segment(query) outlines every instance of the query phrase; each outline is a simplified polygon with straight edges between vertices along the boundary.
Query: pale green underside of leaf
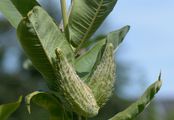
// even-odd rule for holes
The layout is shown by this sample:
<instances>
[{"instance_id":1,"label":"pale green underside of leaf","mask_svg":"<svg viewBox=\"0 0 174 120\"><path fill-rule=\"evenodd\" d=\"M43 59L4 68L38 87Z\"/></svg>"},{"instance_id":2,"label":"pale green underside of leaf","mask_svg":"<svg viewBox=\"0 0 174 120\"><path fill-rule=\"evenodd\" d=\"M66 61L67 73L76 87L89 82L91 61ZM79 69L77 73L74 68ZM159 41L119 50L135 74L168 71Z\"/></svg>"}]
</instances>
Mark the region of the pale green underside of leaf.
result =
<instances>
[{"instance_id":1,"label":"pale green underside of leaf","mask_svg":"<svg viewBox=\"0 0 174 120\"><path fill-rule=\"evenodd\" d=\"M82 49L88 49L94 46L95 44L96 43L101 40L104 39L105 39L105 35L101 35L97 36L97 37L84 42L81 48Z\"/></svg>"},{"instance_id":2,"label":"pale green underside of leaf","mask_svg":"<svg viewBox=\"0 0 174 120\"><path fill-rule=\"evenodd\" d=\"M33 103L43 108L49 112L50 113L50 117L49 120L66 120L68 119L66 115L66 112L65 112L63 107L58 101L55 97L48 93L36 91L34 92L33 92L26 96L25 100L27 107L29 113L31 113L31 103Z\"/></svg>"},{"instance_id":3,"label":"pale green underside of leaf","mask_svg":"<svg viewBox=\"0 0 174 120\"><path fill-rule=\"evenodd\" d=\"M114 47L115 50L113 51L116 52L116 51L119 47L120 44L123 40L128 32L130 28L130 26L126 25L128 26L125 26L121 28L118 30L111 32L107 35L107 41L108 43L112 43Z\"/></svg>"},{"instance_id":4,"label":"pale green underside of leaf","mask_svg":"<svg viewBox=\"0 0 174 120\"><path fill-rule=\"evenodd\" d=\"M100 39L102 40L97 41L97 43L88 51L84 54L78 58L76 59L75 63L75 67L77 72L85 75L89 73L92 69L95 63L96 63L97 57L98 54L102 47L106 42L107 39L107 43L112 43L114 47L115 51L118 48L121 43L128 32L130 27L128 26L124 26L126 27L123 27L118 30L114 31L110 33L104 38Z\"/></svg>"},{"instance_id":5,"label":"pale green underside of leaf","mask_svg":"<svg viewBox=\"0 0 174 120\"><path fill-rule=\"evenodd\" d=\"M159 76L159 80L158 80L150 86L140 98L139 100L138 100L134 103L128 107L128 108L121 112L117 114L113 117L108 120L132 120L140 114L149 104L155 95L159 90L161 88L162 82L160 79L160 78Z\"/></svg>"},{"instance_id":6,"label":"pale green underside of leaf","mask_svg":"<svg viewBox=\"0 0 174 120\"><path fill-rule=\"evenodd\" d=\"M117 0L73 0L72 5L72 7L69 19L69 23L70 35L73 45L77 46L81 46L81 45L85 40L89 39L98 28L104 20L112 10L113 9L115 5Z\"/></svg>"},{"instance_id":7,"label":"pale green underside of leaf","mask_svg":"<svg viewBox=\"0 0 174 120\"><path fill-rule=\"evenodd\" d=\"M106 39L103 39L99 41L95 44L95 46L93 47L83 55L76 59L75 64L75 68L77 72L90 72L92 67L93 67L94 64L96 60L98 54L101 48L105 43Z\"/></svg>"},{"instance_id":8,"label":"pale green underside of leaf","mask_svg":"<svg viewBox=\"0 0 174 120\"><path fill-rule=\"evenodd\" d=\"M18 101L17 101L13 103L11 103L0 105L0 120L7 120L14 111L15 113L16 109L20 106L22 99L22 97L19 97Z\"/></svg>"},{"instance_id":9,"label":"pale green underside of leaf","mask_svg":"<svg viewBox=\"0 0 174 120\"><path fill-rule=\"evenodd\" d=\"M53 21L52 18L40 7L38 6L33 8L33 10L29 12L28 17L22 20L18 27L17 31L20 42L24 50L32 62L32 63L39 72L47 79L50 84L51 81L51 85L57 85L53 83L56 82L56 78L54 72L54 64L53 60L55 60L55 50L58 46L69 59L70 62L74 61L73 60L73 52L63 33L62 33Z\"/></svg>"},{"instance_id":10,"label":"pale green underside of leaf","mask_svg":"<svg viewBox=\"0 0 174 120\"><path fill-rule=\"evenodd\" d=\"M11 23L13 27L17 28L18 25L22 19L22 17L26 16L27 14L34 6L39 5L36 1L37 0L1 0L0 3L0 13L1 11L6 18Z\"/></svg>"}]
</instances>

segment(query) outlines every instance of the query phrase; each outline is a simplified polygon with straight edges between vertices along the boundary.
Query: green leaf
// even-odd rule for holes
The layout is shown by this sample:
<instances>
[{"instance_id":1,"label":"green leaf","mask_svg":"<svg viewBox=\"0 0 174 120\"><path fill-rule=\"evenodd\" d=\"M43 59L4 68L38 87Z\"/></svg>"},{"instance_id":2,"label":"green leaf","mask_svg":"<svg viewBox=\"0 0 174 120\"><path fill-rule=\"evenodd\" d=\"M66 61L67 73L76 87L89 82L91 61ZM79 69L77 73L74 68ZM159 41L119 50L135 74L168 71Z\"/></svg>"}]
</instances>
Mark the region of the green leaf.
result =
<instances>
[{"instance_id":1,"label":"green leaf","mask_svg":"<svg viewBox=\"0 0 174 120\"><path fill-rule=\"evenodd\" d=\"M70 35L72 43L74 46L78 46L78 48L81 48L81 46L85 40L89 39L93 34L99 27L104 20L112 10L114 7L117 1L118 0L73 0L71 12L69 18L69 23Z\"/></svg>"},{"instance_id":2,"label":"green leaf","mask_svg":"<svg viewBox=\"0 0 174 120\"><path fill-rule=\"evenodd\" d=\"M13 103L11 103L0 105L0 120L7 120L14 111L15 113L16 109L20 106L22 100L22 96L20 97L19 97L18 101Z\"/></svg>"},{"instance_id":3,"label":"green leaf","mask_svg":"<svg viewBox=\"0 0 174 120\"><path fill-rule=\"evenodd\" d=\"M92 69L94 72L97 66L100 62L103 55L104 49L105 51L106 44L111 43L112 43L112 44L114 48L114 53L115 53L119 46L122 42L124 38L129 30L130 27L128 26L124 26L126 27L123 27L119 29L109 33L106 37L105 41L106 40L105 44L106 43L103 47L101 50L100 48L100 50L97 57L96 61Z\"/></svg>"},{"instance_id":4,"label":"green leaf","mask_svg":"<svg viewBox=\"0 0 174 120\"><path fill-rule=\"evenodd\" d=\"M106 36L104 35L100 35L95 38L84 42L81 48L84 49L88 49L95 45L97 42L102 40L106 38Z\"/></svg>"},{"instance_id":5,"label":"green leaf","mask_svg":"<svg viewBox=\"0 0 174 120\"><path fill-rule=\"evenodd\" d=\"M97 56L101 48L105 43L106 39L103 38L103 39L99 41L89 50L84 54L78 58L76 59L75 64L75 68L77 72L82 73L86 73L90 72L97 58Z\"/></svg>"},{"instance_id":6,"label":"green leaf","mask_svg":"<svg viewBox=\"0 0 174 120\"><path fill-rule=\"evenodd\" d=\"M32 63L37 70L45 77L48 83L49 87L54 88L56 87L54 82L57 82L56 77L54 73L54 61L56 56L55 54L55 50L57 47L61 48L63 52L66 56L70 62L72 62L74 57L73 52L69 44L64 35L59 29L53 21L51 17L41 8L41 7L38 6L34 7L32 11L29 12L27 18L24 18L20 23L18 27L17 32L21 44L24 50L32 62ZM49 85L53 85L52 87Z\"/></svg>"},{"instance_id":7,"label":"green leaf","mask_svg":"<svg viewBox=\"0 0 174 120\"><path fill-rule=\"evenodd\" d=\"M17 28L17 27L20 22L22 18L23 17L27 15L27 14L34 6L39 5L36 0L1 0L0 3L0 12L4 13L3 14L9 21L12 25L13 27Z\"/></svg>"},{"instance_id":8,"label":"green leaf","mask_svg":"<svg viewBox=\"0 0 174 120\"><path fill-rule=\"evenodd\" d=\"M31 102L34 103L39 106L46 110L50 113L50 120L65 120L66 114L64 111L65 111L63 107L57 99L52 95L48 93L36 91L32 93L31 93L28 95L27 95L25 99L27 107L29 113L31 113L31 107L30 109L31 103Z\"/></svg>"},{"instance_id":9,"label":"green leaf","mask_svg":"<svg viewBox=\"0 0 174 120\"><path fill-rule=\"evenodd\" d=\"M138 116L149 104L155 95L159 90L161 88L162 82L160 79L161 75L160 73L158 80L150 86L140 98L139 100L138 100L127 108L127 109L117 114L113 117L110 119L108 120L131 120Z\"/></svg>"},{"instance_id":10,"label":"green leaf","mask_svg":"<svg viewBox=\"0 0 174 120\"><path fill-rule=\"evenodd\" d=\"M126 25L128 26L125 26L121 28L118 30L111 32L107 35L107 41L108 43L112 43L114 47L115 51L116 51L116 50L125 37L128 32L130 28L130 26Z\"/></svg>"},{"instance_id":11,"label":"green leaf","mask_svg":"<svg viewBox=\"0 0 174 120\"><path fill-rule=\"evenodd\" d=\"M87 76L86 75L94 68L94 64L98 64L98 61L100 61L102 54L103 54L101 49L102 47L106 42L107 40L107 43L112 43L114 47L115 51L116 50L123 40L129 30L130 27L129 26L125 26L115 31L111 32L106 36L99 40L97 40L96 44L88 51L84 54L78 58L76 59L75 64L76 71L77 71L82 78L83 76L85 80L86 78ZM91 43L86 42L87 45L91 45ZM101 53L100 54L100 55L97 54ZM84 77L85 75L86 77Z\"/></svg>"}]
</instances>

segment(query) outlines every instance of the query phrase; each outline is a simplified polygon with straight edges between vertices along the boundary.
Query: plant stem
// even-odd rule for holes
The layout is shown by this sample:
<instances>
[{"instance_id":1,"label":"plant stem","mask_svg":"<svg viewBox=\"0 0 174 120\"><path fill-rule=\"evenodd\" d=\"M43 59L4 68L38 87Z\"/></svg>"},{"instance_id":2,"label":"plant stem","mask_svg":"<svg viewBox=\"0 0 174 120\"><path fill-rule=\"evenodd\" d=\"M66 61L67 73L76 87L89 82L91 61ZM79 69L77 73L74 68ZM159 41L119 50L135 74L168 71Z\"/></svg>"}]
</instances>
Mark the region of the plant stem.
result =
<instances>
[{"instance_id":1,"label":"plant stem","mask_svg":"<svg viewBox=\"0 0 174 120\"><path fill-rule=\"evenodd\" d=\"M61 8L63 20L64 30L65 30L68 24L68 19L66 9L66 0L61 0Z\"/></svg>"}]
</instances>

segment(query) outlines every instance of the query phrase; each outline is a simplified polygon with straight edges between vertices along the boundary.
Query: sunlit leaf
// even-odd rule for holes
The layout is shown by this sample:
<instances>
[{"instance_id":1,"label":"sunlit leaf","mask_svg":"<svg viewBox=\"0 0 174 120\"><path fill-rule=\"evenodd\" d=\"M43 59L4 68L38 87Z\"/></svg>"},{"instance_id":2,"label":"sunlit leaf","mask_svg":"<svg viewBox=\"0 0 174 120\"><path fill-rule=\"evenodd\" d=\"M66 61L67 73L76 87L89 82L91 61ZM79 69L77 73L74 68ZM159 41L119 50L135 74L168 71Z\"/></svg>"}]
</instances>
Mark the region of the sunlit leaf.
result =
<instances>
[{"instance_id":1,"label":"sunlit leaf","mask_svg":"<svg viewBox=\"0 0 174 120\"><path fill-rule=\"evenodd\" d=\"M4 13L3 14L8 20L12 25L13 27L17 28L18 25L22 19L22 17L26 16L27 14L34 6L39 5L37 1L35 0L1 0L0 3L0 12Z\"/></svg>"},{"instance_id":2,"label":"sunlit leaf","mask_svg":"<svg viewBox=\"0 0 174 120\"><path fill-rule=\"evenodd\" d=\"M99 27L104 20L112 10L114 7L117 1L118 0L73 0L72 3L72 7L69 19L69 26L71 39L74 46L76 46L81 47L81 46L85 40L89 39L93 34Z\"/></svg>"},{"instance_id":3,"label":"sunlit leaf","mask_svg":"<svg viewBox=\"0 0 174 120\"><path fill-rule=\"evenodd\" d=\"M96 60L98 54L101 48L105 43L105 41L107 40L103 39L99 41L92 47L92 48L83 55L76 59L75 63L75 67L77 71L77 72L81 72L83 73L88 72L86 73L90 72Z\"/></svg>"},{"instance_id":4,"label":"sunlit leaf","mask_svg":"<svg viewBox=\"0 0 174 120\"><path fill-rule=\"evenodd\" d=\"M18 101L11 103L0 105L0 120L7 120L13 112L15 112L18 107L20 106L22 99L22 97L19 97Z\"/></svg>"},{"instance_id":5,"label":"sunlit leaf","mask_svg":"<svg viewBox=\"0 0 174 120\"><path fill-rule=\"evenodd\" d=\"M52 18L40 7L38 6L33 8L33 10L29 12L28 17L22 20L19 25L17 31L20 42L26 54L27 54L35 68L45 77L49 85L53 85L54 87L52 88L56 88L54 82L56 82L56 78L54 72L54 64L53 60L55 59L55 50L57 47L61 48L64 53L67 57L70 62L74 61L73 60L73 52L69 44L64 35L59 29L53 21Z\"/></svg>"},{"instance_id":6,"label":"sunlit leaf","mask_svg":"<svg viewBox=\"0 0 174 120\"><path fill-rule=\"evenodd\" d=\"M159 77L157 81L150 86L140 98L140 99L136 101L136 102L131 105L126 109L123 111L117 114L113 117L110 119L108 120L132 120L140 114L149 104L155 95L159 90L161 88L162 82L160 79L161 74L160 76L159 74Z\"/></svg>"},{"instance_id":7,"label":"sunlit leaf","mask_svg":"<svg viewBox=\"0 0 174 120\"><path fill-rule=\"evenodd\" d=\"M116 51L118 47L125 37L128 32L130 28L130 26L126 25L128 26L125 26L121 28L118 30L111 32L107 35L107 41L108 43L112 43L114 47L115 51Z\"/></svg>"},{"instance_id":8,"label":"sunlit leaf","mask_svg":"<svg viewBox=\"0 0 174 120\"><path fill-rule=\"evenodd\" d=\"M109 33L106 37L102 37L102 39L101 40L97 40L97 41L91 49L84 54L78 58L76 59L75 63L75 67L78 73L83 77L89 73L92 69L93 68L95 63L98 64L96 60L97 60L97 56L98 56L98 60L99 62L102 55L102 50L100 54L101 55L98 55L100 50L101 50L102 46L106 43L107 40L107 43L112 43L114 47L115 51L116 51L116 50L119 46L123 40L129 30L130 27L128 26L124 26L126 27L123 27L119 29ZM88 44L92 44L90 43L85 43Z\"/></svg>"},{"instance_id":9,"label":"sunlit leaf","mask_svg":"<svg viewBox=\"0 0 174 120\"><path fill-rule=\"evenodd\" d=\"M84 42L81 48L86 49L84 48L88 49L95 45L96 43L106 38L106 36L104 35L100 35L90 40Z\"/></svg>"}]
</instances>

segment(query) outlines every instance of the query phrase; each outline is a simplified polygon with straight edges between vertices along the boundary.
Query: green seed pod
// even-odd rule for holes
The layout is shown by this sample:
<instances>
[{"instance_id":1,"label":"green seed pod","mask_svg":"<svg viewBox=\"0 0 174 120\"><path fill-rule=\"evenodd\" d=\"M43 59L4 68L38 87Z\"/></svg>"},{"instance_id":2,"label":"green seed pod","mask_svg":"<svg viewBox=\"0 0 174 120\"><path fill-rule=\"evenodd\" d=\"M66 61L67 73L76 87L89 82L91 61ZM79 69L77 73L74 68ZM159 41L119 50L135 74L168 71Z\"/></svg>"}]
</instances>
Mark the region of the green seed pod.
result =
<instances>
[{"instance_id":1,"label":"green seed pod","mask_svg":"<svg viewBox=\"0 0 174 120\"><path fill-rule=\"evenodd\" d=\"M98 65L97 65L95 70L89 78L88 85L92 90L96 99L97 102L100 107L104 105L112 94L113 89L115 81L115 72L116 68L113 54L114 49L112 44L110 43L108 43L105 47L103 54L101 58L101 60Z\"/></svg>"},{"instance_id":2,"label":"green seed pod","mask_svg":"<svg viewBox=\"0 0 174 120\"><path fill-rule=\"evenodd\" d=\"M63 100L68 103L70 109L80 115L87 117L92 117L98 114L98 112L99 108L97 104L94 96L92 91L79 77L76 73L73 67L69 64L67 60L64 56L61 50L59 49L60 48L56 49L57 62L56 63L56 73L58 77L58 83L60 92L63 97Z\"/></svg>"}]
</instances>

